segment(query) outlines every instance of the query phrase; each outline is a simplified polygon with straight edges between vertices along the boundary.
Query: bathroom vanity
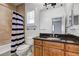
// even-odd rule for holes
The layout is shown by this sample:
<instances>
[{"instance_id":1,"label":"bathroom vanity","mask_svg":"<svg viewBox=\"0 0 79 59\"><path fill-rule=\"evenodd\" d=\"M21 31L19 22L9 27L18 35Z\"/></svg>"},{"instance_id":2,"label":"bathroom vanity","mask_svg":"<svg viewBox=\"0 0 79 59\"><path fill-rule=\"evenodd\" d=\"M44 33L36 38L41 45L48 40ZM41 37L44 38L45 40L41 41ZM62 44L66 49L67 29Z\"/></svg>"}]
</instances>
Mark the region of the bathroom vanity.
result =
<instances>
[{"instance_id":1,"label":"bathroom vanity","mask_svg":"<svg viewBox=\"0 0 79 59\"><path fill-rule=\"evenodd\" d=\"M73 37L69 35L70 36L66 35L63 39L57 38L45 38L35 37L34 40L34 56L79 56L79 40L78 39L74 37L73 39ZM71 39L70 40L70 38L71 38Z\"/></svg>"}]
</instances>

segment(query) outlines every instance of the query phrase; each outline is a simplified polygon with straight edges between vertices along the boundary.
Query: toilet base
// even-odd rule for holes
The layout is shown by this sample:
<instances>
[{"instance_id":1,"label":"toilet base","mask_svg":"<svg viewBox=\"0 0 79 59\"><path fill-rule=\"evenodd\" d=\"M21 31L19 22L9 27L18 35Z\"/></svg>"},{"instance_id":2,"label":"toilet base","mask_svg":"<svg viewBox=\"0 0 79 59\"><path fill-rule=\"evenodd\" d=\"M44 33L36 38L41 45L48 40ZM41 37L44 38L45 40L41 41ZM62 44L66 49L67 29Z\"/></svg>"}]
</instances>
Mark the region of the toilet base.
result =
<instances>
[{"instance_id":1,"label":"toilet base","mask_svg":"<svg viewBox=\"0 0 79 59\"><path fill-rule=\"evenodd\" d=\"M20 51L16 51L16 54L19 56L28 56L32 55L32 47L31 44L28 48Z\"/></svg>"},{"instance_id":2,"label":"toilet base","mask_svg":"<svg viewBox=\"0 0 79 59\"><path fill-rule=\"evenodd\" d=\"M21 56L31 56L32 54L31 48L30 50L22 53L19 53L16 55Z\"/></svg>"}]
</instances>

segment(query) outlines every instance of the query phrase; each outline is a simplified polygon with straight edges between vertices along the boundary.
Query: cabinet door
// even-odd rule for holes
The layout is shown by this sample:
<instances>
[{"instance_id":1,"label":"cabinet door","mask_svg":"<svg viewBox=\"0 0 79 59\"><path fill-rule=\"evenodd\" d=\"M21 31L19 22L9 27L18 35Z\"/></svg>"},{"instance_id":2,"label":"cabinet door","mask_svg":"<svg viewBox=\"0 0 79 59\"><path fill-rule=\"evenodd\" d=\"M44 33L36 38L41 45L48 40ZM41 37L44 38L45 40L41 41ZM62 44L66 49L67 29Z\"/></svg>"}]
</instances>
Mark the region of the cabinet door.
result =
<instances>
[{"instance_id":1,"label":"cabinet door","mask_svg":"<svg viewBox=\"0 0 79 59\"><path fill-rule=\"evenodd\" d=\"M64 56L64 51L62 50L50 48L50 56Z\"/></svg>"},{"instance_id":2,"label":"cabinet door","mask_svg":"<svg viewBox=\"0 0 79 59\"><path fill-rule=\"evenodd\" d=\"M67 52L66 51L66 56L79 56L79 53Z\"/></svg>"},{"instance_id":3,"label":"cabinet door","mask_svg":"<svg viewBox=\"0 0 79 59\"><path fill-rule=\"evenodd\" d=\"M75 52L79 53L79 45L70 44L66 44L66 51Z\"/></svg>"},{"instance_id":4,"label":"cabinet door","mask_svg":"<svg viewBox=\"0 0 79 59\"><path fill-rule=\"evenodd\" d=\"M50 56L50 52L48 47L43 47L43 56Z\"/></svg>"},{"instance_id":5,"label":"cabinet door","mask_svg":"<svg viewBox=\"0 0 79 59\"><path fill-rule=\"evenodd\" d=\"M42 52L43 54L42 47L43 46L36 45L34 47L34 56L42 56L43 55Z\"/></svg>"}]
</instances>

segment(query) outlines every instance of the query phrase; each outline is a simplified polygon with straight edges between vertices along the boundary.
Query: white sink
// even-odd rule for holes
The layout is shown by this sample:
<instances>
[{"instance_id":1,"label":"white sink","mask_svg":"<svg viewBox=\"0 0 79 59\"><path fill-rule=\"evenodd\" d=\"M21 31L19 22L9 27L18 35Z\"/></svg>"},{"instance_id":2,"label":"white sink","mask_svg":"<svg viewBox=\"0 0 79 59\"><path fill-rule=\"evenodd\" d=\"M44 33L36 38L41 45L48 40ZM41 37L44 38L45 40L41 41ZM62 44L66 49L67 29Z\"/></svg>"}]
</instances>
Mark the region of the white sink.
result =
<instances>
[{"instance_id":1,"label":"white sink","mask_svg":"<svg viewBox=\"0 0 79 59\"><path fill-rule=\"evenodd\" d=\"M60 40L60 38L55 38L49 37L51 38L47 38L45 39L52 40Z\"/></svg>"}]
</instances>

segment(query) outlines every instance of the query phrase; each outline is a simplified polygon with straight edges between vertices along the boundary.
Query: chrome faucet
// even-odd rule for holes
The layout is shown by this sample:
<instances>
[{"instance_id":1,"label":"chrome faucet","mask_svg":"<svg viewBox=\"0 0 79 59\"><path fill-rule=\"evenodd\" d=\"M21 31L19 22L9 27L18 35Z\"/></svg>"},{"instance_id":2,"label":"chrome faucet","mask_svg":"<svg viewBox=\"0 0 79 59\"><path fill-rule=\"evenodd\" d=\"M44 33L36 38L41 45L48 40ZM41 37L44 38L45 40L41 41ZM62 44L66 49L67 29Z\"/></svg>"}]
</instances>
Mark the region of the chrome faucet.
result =
<instances>
[{"instance_id":1,"label":"chrome faucet","mask_svg":"<svg viewBox=\"0 0 79 59\"><path fill-rule=\"evenodd\" d=\"M54 31L53 33L53 37L55 37Z\"/></svg>"}]
</instances>

